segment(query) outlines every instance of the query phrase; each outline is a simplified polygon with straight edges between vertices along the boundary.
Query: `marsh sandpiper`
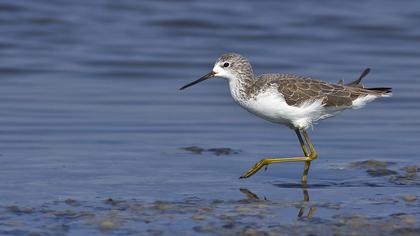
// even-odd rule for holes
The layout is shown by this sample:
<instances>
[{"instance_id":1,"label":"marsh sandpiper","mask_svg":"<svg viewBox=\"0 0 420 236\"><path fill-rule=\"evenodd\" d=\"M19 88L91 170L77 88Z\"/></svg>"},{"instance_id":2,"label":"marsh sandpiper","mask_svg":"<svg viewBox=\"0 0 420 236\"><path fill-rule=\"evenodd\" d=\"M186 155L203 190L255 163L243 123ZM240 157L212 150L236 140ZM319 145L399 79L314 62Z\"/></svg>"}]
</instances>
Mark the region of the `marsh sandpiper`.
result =
<instances>
[{"instance_id":1,"label":"marsh sandpiper","mask_svg":"<svg viewBox=\"0 0 420 236\"><path fill-rule=\"evenodd\" d=\"M317 158L317 154L306 130L316 122L333 116L346 109L357 109L378 98L391 96L391 88L382 87L372 88L365 88L360 81L369 73L369 69L365 70L359 78L351 83L345 84L341 81L337 84L325 82L291 74L263 74L255 77L250 63L245 57L235 53L228 53L221 56L216 62L211 72L192 82L180 88L180 90L214 77L221 77L228 81L231 95L236 103L253 114L271 122L285 125L294 130L300 143L304 156L300 157L272 158L263 158L239 178L248 178L264 167L273 163L288 162L304 162L304 169L301 181L306 185L308 173L311 162Z\"/></svg>"}]
</instances>

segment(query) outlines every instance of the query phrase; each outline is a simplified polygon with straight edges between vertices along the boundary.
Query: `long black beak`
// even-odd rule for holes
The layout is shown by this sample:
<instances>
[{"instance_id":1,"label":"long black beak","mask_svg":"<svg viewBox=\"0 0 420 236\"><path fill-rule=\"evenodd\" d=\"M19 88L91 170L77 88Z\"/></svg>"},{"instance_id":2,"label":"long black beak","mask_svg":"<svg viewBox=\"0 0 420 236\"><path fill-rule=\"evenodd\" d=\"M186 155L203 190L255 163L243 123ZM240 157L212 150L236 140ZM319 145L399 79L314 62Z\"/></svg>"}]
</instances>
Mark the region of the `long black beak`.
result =
<instances>
[{"instance_id":1,"label":"long black beak","mask_svg":"<svg viewBox=\"0 0 420 236\"><path fill-rule=\"evenodd\" d=\"M216 72L212 71L211 72L192 82L180 88L180 90L182 90L186 88L196 84L203 81L211 78L215 76L215 73Z\"/></svg>"}]
</instances>

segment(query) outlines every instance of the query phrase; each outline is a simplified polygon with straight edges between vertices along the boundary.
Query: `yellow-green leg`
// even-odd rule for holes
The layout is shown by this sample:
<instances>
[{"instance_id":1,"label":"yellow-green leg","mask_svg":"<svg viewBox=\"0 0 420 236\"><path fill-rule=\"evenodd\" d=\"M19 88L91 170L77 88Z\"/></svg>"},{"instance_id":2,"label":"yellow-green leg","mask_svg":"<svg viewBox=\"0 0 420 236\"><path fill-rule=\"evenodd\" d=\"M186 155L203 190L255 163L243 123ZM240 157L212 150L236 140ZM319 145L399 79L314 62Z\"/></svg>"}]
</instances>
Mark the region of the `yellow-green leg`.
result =
<instances>
[{"instance_id":1,"label":"yellow-green leg","mask_svg":"<svg viewBox=\"0 0 420 236\"><path fill-rule=\"evenodd\" d=\"M307 182L307 178L311 162L311 161L316 159L317 158L317 154L315 149L313 145L310 140L309 136L306 131L307 130L303 130L302 132L307 144L308 144L310 150L310 154L308 155L306 155L308 159L309 160L305 161L304 170L302 178L302 184L306 187Z\"/></svg>"},{"instance_id":2,"label":"yellow-green leg","mask_svg":"<svg viewBox=\"0 0 420 236\"><path fill-rule=\"evenodd\" d=\"M305 162L304 172L302 178L302 184L306 185L308 172L309 172L310 162L317 158L317 154L310 140L306 130L302 130L303 135L305 140L304 141L299 131L297 128L295 131L299 140L302 150L305 156L303 157L299 157L277 158L267 158L263 159L257 163L239 178L247 178L251 176L257 172L263 167L273 163L290 162L297 162L301 161ZM310 152L309 154L306 146L305 141L308 145Z\"/></svg>"},{"instance_id":3,"label":"yellow-green leg","mask_svg":"<svg viewBox=\"0 0 420 236\"><path fill-rule=\"evenodd\" d=\"M306 158L307 157L309 156L306 145L301 135L299 130L297 129L295 129L295 132L297 136L301 146L303 152Z\"/></svg>"}]
</instances>

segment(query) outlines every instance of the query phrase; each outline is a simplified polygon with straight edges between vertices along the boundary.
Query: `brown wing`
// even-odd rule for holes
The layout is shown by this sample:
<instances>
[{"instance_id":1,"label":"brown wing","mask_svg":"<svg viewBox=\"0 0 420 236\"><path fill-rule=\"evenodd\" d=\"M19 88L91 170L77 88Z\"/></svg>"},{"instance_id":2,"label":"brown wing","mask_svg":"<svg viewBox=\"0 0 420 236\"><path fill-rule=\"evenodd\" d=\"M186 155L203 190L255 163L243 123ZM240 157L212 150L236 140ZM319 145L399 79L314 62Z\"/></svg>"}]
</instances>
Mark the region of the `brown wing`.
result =
<instances>
[{"instance_id":1,"label":"brown wing","mask_svg":"<svg viewBox=\"0 0 420 236\"><path fill-rule=\"evenodd\" d=\"M368 95L363 89L324 82L294 75L278 74L276 75L265 75L267 82L272 84L275 83L278 87L278 91L282 93L287 103L290 105L298 106L308 101L313 101L321 99L325 106L339 107L340 106L352 106L352 101L363 95Z\"/></svg>"},{"instance_id":2,"label":"brown wing","mask_svg":"<svg viewBox=\"0 0 420 236\"><path fill-rule=\"evenodd\" d=\"M282 79L278 89L283 95L286 101L290 105L299 105L305 102L310 101L322 99L323 105L333 107L347 106L351 106L353 101L363 94L362 90L355 88L351 88L341 85L335 84L331 84L326 82L315 80L294 76Z\"/></svg>"}]
</instances>

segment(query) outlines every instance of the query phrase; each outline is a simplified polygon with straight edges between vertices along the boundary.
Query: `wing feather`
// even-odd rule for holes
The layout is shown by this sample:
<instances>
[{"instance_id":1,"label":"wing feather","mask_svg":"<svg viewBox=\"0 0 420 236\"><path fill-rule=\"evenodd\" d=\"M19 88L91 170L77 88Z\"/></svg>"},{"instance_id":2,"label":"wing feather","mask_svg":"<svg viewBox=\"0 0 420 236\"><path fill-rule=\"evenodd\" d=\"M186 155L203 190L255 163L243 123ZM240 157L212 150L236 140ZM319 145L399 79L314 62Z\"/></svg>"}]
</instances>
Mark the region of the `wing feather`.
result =
<instances>
[{"instance_id":1,"label":"wing feather","mask_svg":"<svg viewBox=\"0 0 420 236\"><path fill-rule=\"evenodd\" d=\"M298 106L311 101L322 100L323 105L329 107L351 106L353 101L354 100L363 95L367 95L370 93L361 88L348 86L339 84L334 84L299 76L286 74L266 74L259 77L257 83L262 83L270 85L276 85L280 93L281 93L288 104L294 106Z\"/></svg>"}]
</instances>

